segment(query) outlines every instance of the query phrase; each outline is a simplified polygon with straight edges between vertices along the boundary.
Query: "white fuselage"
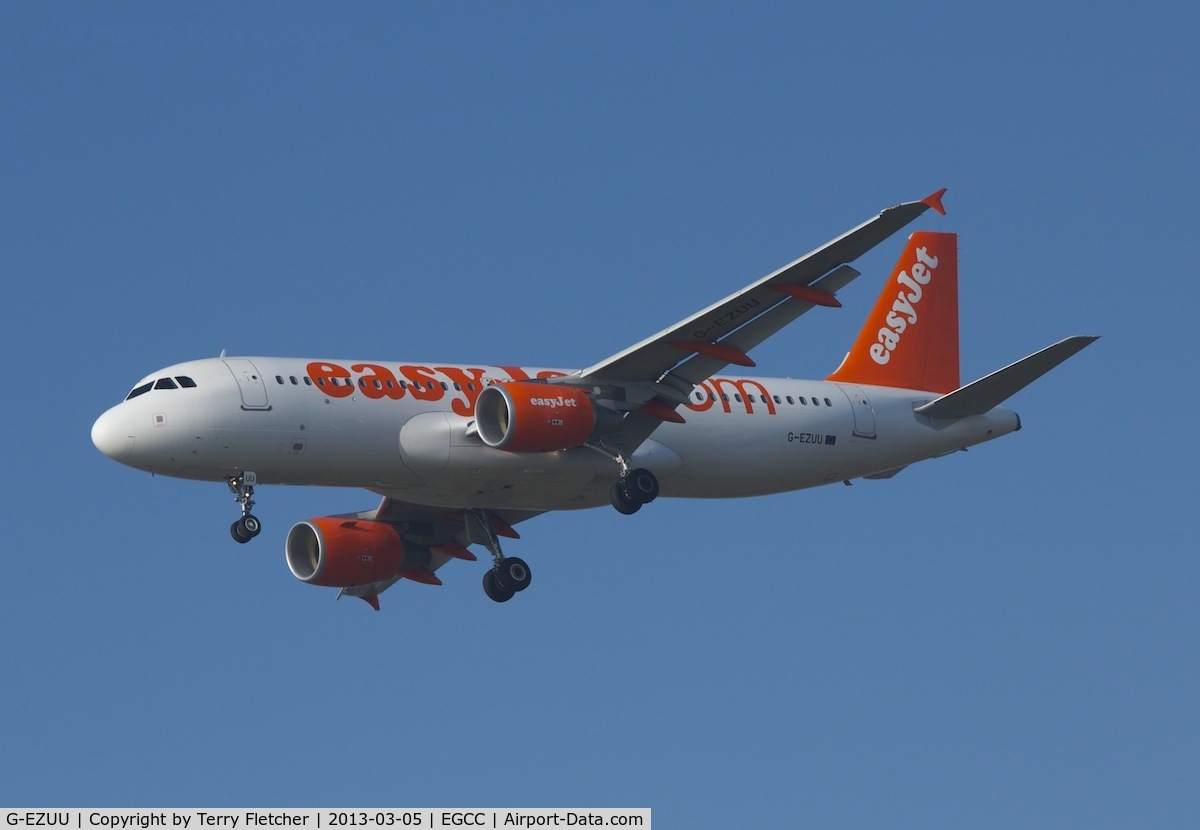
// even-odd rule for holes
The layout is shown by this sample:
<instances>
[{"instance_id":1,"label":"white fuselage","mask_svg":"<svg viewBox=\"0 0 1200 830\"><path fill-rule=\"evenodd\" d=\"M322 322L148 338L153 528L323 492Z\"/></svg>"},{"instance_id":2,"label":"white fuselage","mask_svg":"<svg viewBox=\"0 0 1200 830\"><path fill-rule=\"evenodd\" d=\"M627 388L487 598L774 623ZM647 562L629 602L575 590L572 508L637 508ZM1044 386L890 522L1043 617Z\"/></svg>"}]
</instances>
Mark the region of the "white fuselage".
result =
<instances>
[{"instance_id":1,"label":"white fuselage","mask_svg":"<svg viewBox=\"0 0 1200 830\"><path fill-rule=\"evenodd\" d=\"M93 427L93 440L103 452L126 465L161 475L218 481L251 469L260 484L318 485L363 488L405 501L434 506L541 510L583 508L606 504L619 471L612 459L588 447L541 453L515 453L486 446L472 430L474 401L485 384L502 380L560 376L564 371L527 368L255 357L197 360L168 367L147 377L135 390L153 384L104 413ZM663 423L633 455L632 465L649 469L659 477L663 496L705 498L752 496L800 489L890 471L998 437L1020 428L1016 413L1003 409L952 421L932 421L912 409L938 397L936 393L821 381L723 376L703 382L679 411L687 423Z\"/></svg>"}]
</instances>

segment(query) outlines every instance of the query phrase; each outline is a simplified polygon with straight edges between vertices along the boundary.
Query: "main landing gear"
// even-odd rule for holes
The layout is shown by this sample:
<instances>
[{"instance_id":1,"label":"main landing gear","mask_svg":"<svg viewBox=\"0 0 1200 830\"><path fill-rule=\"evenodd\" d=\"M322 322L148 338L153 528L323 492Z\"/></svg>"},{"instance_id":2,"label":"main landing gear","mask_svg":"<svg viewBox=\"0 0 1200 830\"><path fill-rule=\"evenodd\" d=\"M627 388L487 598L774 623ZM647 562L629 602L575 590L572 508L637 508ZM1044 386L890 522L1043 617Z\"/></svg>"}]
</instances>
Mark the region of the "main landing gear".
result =
<instances>
[{"instance_id":1,"label":"main landing gear","mask_svg":"<svg viewBox=\"0 0 1200 830\"><path fill-rule=\"evenodd\" d=\"M618 464L620 471L619 477L610 490L610 500L616 510L625 515L636 513L642 506L655 500L659 494L660 487L656 476L650 471L644 468L631 468L628 461L622 453L599 442L590 442L584 445L608 457Z\"/></svg>"},{"instance_id":2,"label":"main landing gear","mask_svg":"<svg viewBox=\"0 0 1200 830\"><path fill-rule=\"evenodd\" d=\"M237 502L241 505L242 517L233 523L230 528L232 538L239 543L245 543L259 534L262 528L259 520L249 512L255 503L252 498L256 481L256 474L252 471L245 471L239 475L227 477L226 481Z\"/></svg>"},{"instance_id":3,"label":"main landing gear","mask_svg":"<svg viewBox=\"0 0 1200 830\"><path fill-rule=\"evenodd\" d=\"M622 475L610 490L610 498L615 509L622 514L629 515L637 512L645 504L652 502L659 495L659 483L653 473L643 468L636 468Z\"/></svg>"},{"instance_id":4,"label":"main landing gear","mask_svg":"<svg viewBox=\"0 0 1200 830\"><path fill-rule=\"evenodd\" d=\"M522 559L504 556L496 532L486 511L477 509L468 509L465 513L467 534L471 542L484 545L491 553L493 558L493 568L485 573L483 579L484 593L495 602L506 602L517 593L526 589L531 582L531 572L529 566Z\"/></svg>"}]
</instances>

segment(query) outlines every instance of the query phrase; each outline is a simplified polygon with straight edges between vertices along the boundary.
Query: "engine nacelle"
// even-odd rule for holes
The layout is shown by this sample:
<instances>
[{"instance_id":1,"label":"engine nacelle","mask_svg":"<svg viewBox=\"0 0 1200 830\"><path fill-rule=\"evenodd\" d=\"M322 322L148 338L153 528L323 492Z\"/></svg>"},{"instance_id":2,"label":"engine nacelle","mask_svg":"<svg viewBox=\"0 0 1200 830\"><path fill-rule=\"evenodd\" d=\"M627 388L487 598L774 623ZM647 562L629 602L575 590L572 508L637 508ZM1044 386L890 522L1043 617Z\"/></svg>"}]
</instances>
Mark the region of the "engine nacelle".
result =
<instances>
[{"instance_id":1,"label":"engine nacelle","mask_svg":"<svg viewBox=\"0 0 1200 830\"><path fill-rule=\"evenodd\" d=\"M309 584L331 587L351 587L386 580L396 576L402 569L423 567L429 562L429 551L423 547L404 543L396 527L388 523L350 518L321 517L298 523L289 530L285 545L286 558L290 569L297 578Z\"/></svg>"},{"instance_id":2,"label":"engine nacelle","mask_svg":"<svg viewBox=\"0 0 1200 830\"><path fill-rule=\"evenodd\" d=\"M485 387L477 399L475 413L478 434L485 444L494 448L517 452L549 452L582 446L592 435L617 429L621 423L621 414L602 406L596 406L585 392L571 387L534 383L512 382Z\"/></svg>"}]
</instances>

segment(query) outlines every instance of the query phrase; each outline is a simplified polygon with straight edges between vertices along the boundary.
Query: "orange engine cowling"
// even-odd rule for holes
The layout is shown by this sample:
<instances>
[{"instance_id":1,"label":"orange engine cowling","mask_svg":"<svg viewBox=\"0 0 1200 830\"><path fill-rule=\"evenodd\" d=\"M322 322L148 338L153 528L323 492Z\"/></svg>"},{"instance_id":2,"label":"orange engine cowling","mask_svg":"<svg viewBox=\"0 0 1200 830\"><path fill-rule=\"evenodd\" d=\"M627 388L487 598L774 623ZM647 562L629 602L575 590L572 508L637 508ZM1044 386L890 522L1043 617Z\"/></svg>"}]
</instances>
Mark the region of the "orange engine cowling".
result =
<instances>
[{"instance_id":1,"label":"orange engine cowling","mask_svg":"<svg viewBox=\"0 0 1200 830\"><path fill-rule=\"evenodd\" d=\"M419 546L404 544L396 527L388 523L350 518L322 517L298 523L289 531L285 545L286 558L290 569L297 578L307 583L330 587L348 587L368 584L392 578L404 568L421 567L428 563L428 552Z\"/></svg>"},{"instance_id":2,"label":"orange engine cowling","mask_svg":"<svg viewBox=\"0 0 1200 830\"><path fill-rule=\"evenodd\" d=\"M547 452L578 447L584 444L593 434L619 428L622 418L616 411L594 404L586 392L570 387L534 383L512 382L485 387L477 399L475 413L479 437L490 447L516 452Z\"/></svg>"}]
</instances>

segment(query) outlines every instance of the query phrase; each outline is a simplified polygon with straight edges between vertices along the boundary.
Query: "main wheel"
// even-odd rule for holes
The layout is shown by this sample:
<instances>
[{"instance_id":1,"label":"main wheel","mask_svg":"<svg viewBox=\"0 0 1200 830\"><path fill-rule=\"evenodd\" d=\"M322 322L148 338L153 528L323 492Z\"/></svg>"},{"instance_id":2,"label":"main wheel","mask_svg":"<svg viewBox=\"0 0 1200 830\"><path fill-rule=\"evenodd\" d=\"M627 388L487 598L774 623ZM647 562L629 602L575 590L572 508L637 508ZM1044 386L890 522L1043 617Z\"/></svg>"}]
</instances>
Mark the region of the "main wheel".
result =
<instances>
[{"instance_id":1,"label":"main wheel","mask_svg":"<svg viewBox=\"0 0 1200 830\"><path fill-rule=\"evenodd\" d=\"M494 569L490 569L483 575L483 587L486 595L495 602L505 602L512 598L515 592L499 586L496 580L497 571Z\"/></svg>"},{"instance_id":2,"label":"main wheel","mask_svg":"<svg viewBox=\"0 0 1200 830\"><path fill-rule=\"evenodd\" d=\"M620 482L614 484L610 490L610 499L615 509L619 512L625 515L631 515L637 512L641 508L642 504L631 499Z\"/></svg>"},{"instance_id":3,"label":"main wheel","mask_svg":"<svg viewBox=\"0 0 1200 830\"><path fill-rule=\"evenodd\" d=\"M659 493L659 483L655 475L647 469L641 468L635 468L624 479L624 489L631 500L643 504L647 504L655 500Z\"/></svg>"},{"instance_id":4,"label":"main wheel","mask_svg":"<svg viewBox=\"0 0 1200 830\"><path fill-rule=\"evenodd\" d=\"M531 582L531 572L527 564L521 559L514 557L506 557L494 571L496 585L503 589L512 591L513 593L525 590Z\"/></svg>"}]
</instances>

